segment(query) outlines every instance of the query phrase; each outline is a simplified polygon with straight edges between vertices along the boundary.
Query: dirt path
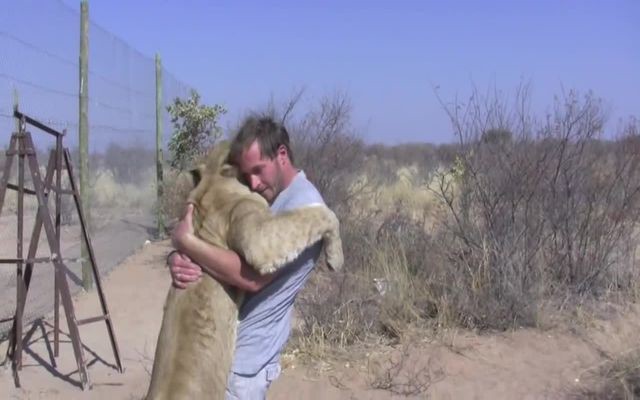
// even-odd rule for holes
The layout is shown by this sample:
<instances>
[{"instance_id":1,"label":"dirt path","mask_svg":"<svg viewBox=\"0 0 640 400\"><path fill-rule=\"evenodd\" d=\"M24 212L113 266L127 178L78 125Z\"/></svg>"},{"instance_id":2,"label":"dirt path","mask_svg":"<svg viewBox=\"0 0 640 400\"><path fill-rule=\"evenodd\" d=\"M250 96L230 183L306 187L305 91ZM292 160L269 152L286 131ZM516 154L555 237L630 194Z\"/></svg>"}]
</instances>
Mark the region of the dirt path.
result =
<instances>
[{"instance_id":1,"label":"dirt path","mask_svg":"<svg viewBox=\"0 0 640 400\"><path fill-rule=\"evenodd\" d=\"M140 398L146 387L149 375L146 371L150 367L160 323L163 303L169 283L169 276L164 268L164 260L167 250L166 244L150 244L136 254L128 258L115 270L104 278L105 293L114 324L118 342L126 373L120 374L114 368L115 361L111 350L105 325L101 323L87 325L80 327L80 333L85 349L85 355L91 364L89 375L94 387L90 393L83 392L79 387L79 381L72 349L67 337L61 347L56 369L52 367L51 356L43 336L43 330L51 331L51 314L42 326L37 326L29 340L23 368L20 374L22 389L15 389L10 369L4 370L0 379L0 392L9 394L8 398L27 399L50 399L99 398L119 399ZM99 314L99 304L95 292L80 293L74 301L78 318L93 316ZM60 323L66 333L66 322Z\"/></svg>"},{"instance_id":2,"label":"dirt path","mask_svg":"<svg viewBox=\"0 0 640 400\"><path fill-rule=\"evenodd\" d=\"M293 358L287 362L282 376L275 382L268 399L366 399L425 398L426 394L435 399L562 399L586 377L586 372L606 359L605 355L624 351L639 345L640 312L630 310L620 317L601 323L591 322L586 334L577 335L566 332L526 330L488 336L479 336L467 333L449 336L446 340L435 341L425 337L406 348L403 373L414 374L414 383L429 376L435 380L428 390L407 395L393 394L392 390L412 392L395 379L385 383L385 369L376 369L374 363L344 361L316 368L304 367ZM64 343L54 369L42 332L51 332L50 318L33 328L21 373L22 389L15 389L10 370L0 371L0 391L5 399L140 399L146 391L155 344L161 320L163 303L169 284L169 276L164 266L164 258L169 248L166 241L149 244L126 260L105 278L105 288L126 370L122 375L113 369L114 360L103 324L93 324L81 327L81 334L90 364L89 373L94 388L88 393L78 388L78 377L70 344ZM99 308L95 293L81 293L75 300L78 317L93 316ZM371 389L371 382L388 385L391 390Z\"/></svg>"}]
</instances>

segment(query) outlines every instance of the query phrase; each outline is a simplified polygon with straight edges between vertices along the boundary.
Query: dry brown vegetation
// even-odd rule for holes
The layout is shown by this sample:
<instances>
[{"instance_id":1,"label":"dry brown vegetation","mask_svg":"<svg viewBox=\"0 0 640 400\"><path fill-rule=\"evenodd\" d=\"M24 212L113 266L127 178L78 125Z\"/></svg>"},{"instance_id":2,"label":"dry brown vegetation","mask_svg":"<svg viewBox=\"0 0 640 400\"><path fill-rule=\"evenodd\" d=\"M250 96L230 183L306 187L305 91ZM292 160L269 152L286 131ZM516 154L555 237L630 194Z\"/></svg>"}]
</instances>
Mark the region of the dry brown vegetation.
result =
<instances>
[{"instance_id":1,"label":"dry brown vegetation","mask_svg":"<svg viewBox=\"0 0 640 400\"><path fill-rule=\"evenodd\" d=\"M497 93L474 93L466 103L442 104L450 117L457 141L455 145L367 146L352 133L349 104L341 95L322 99L315 109L291 123L298 162L340 215L346 257L344 274L317 274L296 304L301 322L290 348L313 357L367 342L401 343L409 329L466 328L480 331L546 326L550 315L569 316L603 300L623 302L637 299L638 268L636 258L640 189L640 139L637 120L628 121L614 137L604 132L606 116L600 101L591 93L582 96L571 92L555 99L550 113L540 120L529 112L527 87L520 87L512 99Z\"/></svg>"},{"instance_id":2,"label":"dry brown vegetation","mask_svg":"<svg viewBox=\"0 0 640 400\"><path fill-rule=\"evenodd\" d=\"M92 214L107 214L131 212L151 212L155 199L155 180L154 163L155 153L151 150L139 146L133 147L121 147L112 143L104 153L93 153L90 158L89 189L89 209ZM62 224L71 224L75 211L72 197L63 194L61 203ZM10 189L6 194L3 212L15 213L17 209L17 193ZM46 169L50 155L50 150L36 149L41 178L44 178ZM37 202L34 196L24 196L25 213L35 213L37 206ZM18 159L14 158L11 170L10 182L18 184ZM77 154L77 149L70 149L72 154L76 184L79 184ZM25 188L32 188L30 169L25 161ZM64 190L70 189L69 181L64 170L62 184ZM49 207L53 213L54 207L54 197L51 195ZM0 165L4 165L5 153L0 151Z\"/></svg>"},{"instance_id":3,"label":"dry brown vegetation","mask_svg":"<svg viewBox=\"0 0 640 400\"><path fill-rule=\"evenodd\" d=\"M633 351L610 358L607 362L590 371L587 375L587 385L574 391L570 397L578 399L629 400L640 398L640 354L637 349L633 349Z\"/></svg>"}]
</instances>

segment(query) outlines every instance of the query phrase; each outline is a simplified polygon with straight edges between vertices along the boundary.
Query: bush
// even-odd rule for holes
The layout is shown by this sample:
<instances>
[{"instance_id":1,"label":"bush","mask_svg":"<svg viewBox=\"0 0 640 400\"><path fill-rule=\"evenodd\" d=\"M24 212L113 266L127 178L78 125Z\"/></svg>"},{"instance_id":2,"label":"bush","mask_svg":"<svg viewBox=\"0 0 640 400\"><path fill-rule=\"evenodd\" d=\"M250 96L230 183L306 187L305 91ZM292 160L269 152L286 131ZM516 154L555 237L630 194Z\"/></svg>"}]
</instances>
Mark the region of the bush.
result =
<instances>
[{"instance_id":1,"label":"bush","mask_svg":"<svg viewBox=\"0 0 640 400\"><path fill-rule=\"evenodd\" d=\"M600 101L590 94L582 97L572 93L554 103L553 113L541 124L526 112L527 95L524 87L516 96L516 106L509 108L506 101L497 97L486 99L476 92L467 105L448 108L460 144L443 150L452 161L448 168L439 167L428 186L439 205L426 233L426 222L417 217L406 202L391 209L366 211L350 198L339 206L345 258L345 273L325 278L302 294L299 310L303 321L301 338L316 337L315 343L354 343L372 336L389 340L397 339L412 325L427 323L483 330L539 325L542 311L554 306L571 311L573 305L614 295L629 298L636 294L639 275L634 255L638 243L635 228L640 220L640 129L636 120L629 121L616 140L602 140L604 115ZM355 168L347 179L358 179L364 172Z\"/></svg>"},{"instance_id":2,"label":"bush","mask_svg":"<svg viewBox=\"0 0 640 400\"><path fill-rule=\"evenodd\" d=\"M628 263L636 244L632 229L638 221L638 201L640 194L640 172L635 167L640 156L621 144L636 137L634 126L627 128L624 138L608 152L603 152L600 143L604 121L601 103L590 94L582 98L572 93L555 103L554 111L544 124L536 125L530 116L522 112L527 107L516 107L513 111L499 98L484 100L477 92L466 107L451 107L449 111L462 147L454 184L443 179L437 193L449 210L438 236L438 249L445 264L440 272L444 284L437 295L447 301L450 313L457 323L467 327L504 329L516 325L536 325L538 311L545 299L561 299L569 297L599 297L611 292L628 290L638 276L636 268ZM516 104L526 103L526 98L518 97Z\"/></svg>"},{"instance_id":3,"label":"bush","mask_svg":"<svg viewBox=\"0 0 640 400\"><path fill-rule=\"evenodd\" d=\"M189 98L185 100L177 98L167 108L174 126L174 131L169 142L170 157L169 162L170 166L179 170L190 167L193 159L203 155L208 149L221 135L221 131L218 125L218 120L222 114L226 113L226 109L220 105L208 106L200 104L200 95L193 89Z\"/></svg>"}]
</instances>

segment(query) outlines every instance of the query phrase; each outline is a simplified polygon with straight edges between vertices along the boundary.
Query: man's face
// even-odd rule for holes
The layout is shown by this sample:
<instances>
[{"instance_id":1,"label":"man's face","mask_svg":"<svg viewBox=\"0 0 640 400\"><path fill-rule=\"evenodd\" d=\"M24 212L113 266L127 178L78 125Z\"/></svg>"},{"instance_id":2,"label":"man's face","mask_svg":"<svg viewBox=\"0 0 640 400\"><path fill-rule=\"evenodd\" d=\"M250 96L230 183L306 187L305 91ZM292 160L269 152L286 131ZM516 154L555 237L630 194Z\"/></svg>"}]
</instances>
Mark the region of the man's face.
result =
<instances>
[{"instance_id":1,"label":"man's face","mask_svg":"<svg viewBox=\"0 0 640 400\"><path fill-rule=\"evenodd\" d=\"M242 175L243 180L247 183L251 190L260 194L270 205L282 190L283 182L282 172L280 163L282 155L280 151L274 159L269 159L263 156L258 141L254 141L247 149L243 151L238 162L238 166Z\"/></svg>"}]
</instances>

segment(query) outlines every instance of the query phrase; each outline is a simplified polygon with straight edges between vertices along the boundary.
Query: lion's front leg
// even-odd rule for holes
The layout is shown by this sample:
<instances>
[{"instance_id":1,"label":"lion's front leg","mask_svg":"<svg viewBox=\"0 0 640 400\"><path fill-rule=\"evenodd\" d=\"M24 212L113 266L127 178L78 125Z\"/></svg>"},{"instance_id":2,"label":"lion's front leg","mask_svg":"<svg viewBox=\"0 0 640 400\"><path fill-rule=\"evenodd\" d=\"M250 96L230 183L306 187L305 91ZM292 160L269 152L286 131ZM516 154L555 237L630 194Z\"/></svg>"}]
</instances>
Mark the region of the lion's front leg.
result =
<instances>
[{"instance_id":1,"label":"lion's front leg","mask_svg":"<svg viewBox=\"0 0 640 400\"><path fill-rule=\"evenodd\" d=\"M268 213L245 214L241 221L236 221L231 228L230 245L235 250L251 265L261 274L272 273L294 259L308 247L325 237L330 237L332 242L332 249L331 253L334 260L341 265L341 259L342 251L339 242L339 234L338 221L334 213L324 205L304 207L273 216Z\"/></svg>"},{"instance_id":2,"label":"lion's front leg","mask_svg":"<svg viewBox=\"0 0 640 400\"><path fill-rule=\"evenodd\" d=\"M335 219L334 228L327 230L323 236L323 247L327 263L331 269L335 271L340 270L344 263L344 258L342 244L339 229L339 220L333 215Z\"/></svg>"}]
</instances>

